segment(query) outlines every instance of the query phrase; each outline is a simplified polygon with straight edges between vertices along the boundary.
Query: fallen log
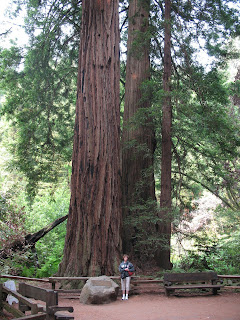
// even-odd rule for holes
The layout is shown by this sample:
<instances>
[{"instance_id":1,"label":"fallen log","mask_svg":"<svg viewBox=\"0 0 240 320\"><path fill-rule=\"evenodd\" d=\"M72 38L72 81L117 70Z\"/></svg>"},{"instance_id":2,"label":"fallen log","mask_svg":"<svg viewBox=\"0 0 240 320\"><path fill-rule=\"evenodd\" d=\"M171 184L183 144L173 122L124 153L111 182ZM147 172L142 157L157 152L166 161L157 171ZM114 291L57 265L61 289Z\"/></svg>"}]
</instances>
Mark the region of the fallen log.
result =
<instances>
[{"instance_id":1,"label":"fallen log","mask_svg":"<svg viewBox=\"0 0 240 320\"><path fill-rule=\"evenodd\" d=\"M0 259L6 259L10 256L12 252L20 251L24 251L27 247L34 248L36 242L43 238L43 237L60 224L66 220L67 220L68 216L69 215L66 215L62 217L57 219L56 220L40 230L32 234L28 234L21 240L16 240L11 244L0 250Z\"/></svg>"}]
</instances>

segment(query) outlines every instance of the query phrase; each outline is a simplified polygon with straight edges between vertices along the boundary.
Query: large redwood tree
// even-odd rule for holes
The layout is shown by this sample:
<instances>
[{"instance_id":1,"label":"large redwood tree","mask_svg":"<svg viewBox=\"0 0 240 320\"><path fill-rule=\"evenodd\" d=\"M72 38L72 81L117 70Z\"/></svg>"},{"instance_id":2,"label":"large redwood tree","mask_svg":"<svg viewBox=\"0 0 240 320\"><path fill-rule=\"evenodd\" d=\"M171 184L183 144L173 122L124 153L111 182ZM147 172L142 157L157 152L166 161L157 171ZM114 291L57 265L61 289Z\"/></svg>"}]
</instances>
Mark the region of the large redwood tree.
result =
<instances>
[{"instance_id":1,"label":"large redwood tree","mask_svg":"<svg viewBox=\"0 0 240 320\"><path fill-rule=\"evenodd\" d=\"M150 57L149 18L150 4L150 0L132 0L129 2L128 21L128 32L126 73L125 96L122 147L123 145L122 158L122 177L123 199L123 217L124 221L123 236L123 245L124 251L132 254L136 260L139 258L143 259L145 237L149 230L149 222L146 221L152 218L145 216L149 213L153 215L152 202L156 202L153 163L153 157L155 146L155 140L153 127L149 111L151 104L150 98L146 90L143 90L144 85L150 78Z\"/></svg>"},{"instance_id":2,"label":"large redwood tree","mask_svg":"<svg viewBox=\"0 0 240 320\"><path fill-rule=\"evenodd\" d=\"M118 0L84 0L82 4L82 22L79 64L77 100L72 163L71 196L63 260L60 265L59 274L76 276L97 275L104 274L111 275L115 273L117 269L121 247L120 229L121 225L121 215L120 160L119 156L120 142L119 82L120 78L119 57L119 37Z\"/></svg>"}]
</instances>

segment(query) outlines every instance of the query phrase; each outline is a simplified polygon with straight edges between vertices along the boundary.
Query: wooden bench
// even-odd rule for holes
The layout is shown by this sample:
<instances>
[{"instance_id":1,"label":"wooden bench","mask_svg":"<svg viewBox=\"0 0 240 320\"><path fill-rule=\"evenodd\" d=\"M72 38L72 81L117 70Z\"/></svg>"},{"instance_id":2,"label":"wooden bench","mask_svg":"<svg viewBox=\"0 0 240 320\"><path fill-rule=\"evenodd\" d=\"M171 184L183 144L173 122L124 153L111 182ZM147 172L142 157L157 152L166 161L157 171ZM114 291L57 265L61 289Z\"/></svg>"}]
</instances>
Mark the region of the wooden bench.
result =
<instances>
[{"instance_id":1,"label":"wooden bench","mask_svg":"<svg viewBox=\"0 0 240 320\"><path fill-rule=\"evenodd\" d=\"M181 289L212 289L213 294L216 295L218 290L223 286L219 284L216 283L221 280L218 279L217 273L213 272L199 272L197 273L165 273L164 276L164 282L165 294L168 296L176 290Z\"/></svg>"},{"instance_id":2,"label":"wooden bench","mask_svg":"<svg viewBox=\"0 0 240 320\"><path fill-rule=\"evenodd\" d=\"M64 314L60 312L63 311L73 312L73 307L64 307L58 306L58 294L56 291L41 288L24 283L19 283L19 294L25 297L30 298L44 302L45 302L45 306L37 303L34 313L42 312L45 313L45 320L68 320L75 318L71 315ZM20 300L19 303L19 307L20 311L25 312L31 309L31 313L33 313L31 306ZM31 317L27 316L24 318L21 319L31 319Z\"/></svg>"}]
</instances>

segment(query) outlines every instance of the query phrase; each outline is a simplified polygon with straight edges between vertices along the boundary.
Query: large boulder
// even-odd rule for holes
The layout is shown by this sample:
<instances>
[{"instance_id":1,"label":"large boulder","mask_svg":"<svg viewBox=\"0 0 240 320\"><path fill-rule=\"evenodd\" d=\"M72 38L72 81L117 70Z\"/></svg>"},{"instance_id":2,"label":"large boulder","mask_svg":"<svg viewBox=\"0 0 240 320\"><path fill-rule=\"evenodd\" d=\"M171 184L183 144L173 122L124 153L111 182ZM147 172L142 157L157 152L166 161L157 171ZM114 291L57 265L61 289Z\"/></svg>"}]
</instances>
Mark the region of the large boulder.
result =
<instances>
[{"instance_id":1,"label":"large boulder","mask_svg":"<svg viewBox=\"0 0 240 320\"><path fill-rule=\"evenodd\" d=\"M92 277L88 279L82 290L80 297L80 302L86 304L100 304L109 303L116 300L118 295L119 289L119 287L113 280L106 276L101 276L99 277Z\"/></svg>"}]
</instances>

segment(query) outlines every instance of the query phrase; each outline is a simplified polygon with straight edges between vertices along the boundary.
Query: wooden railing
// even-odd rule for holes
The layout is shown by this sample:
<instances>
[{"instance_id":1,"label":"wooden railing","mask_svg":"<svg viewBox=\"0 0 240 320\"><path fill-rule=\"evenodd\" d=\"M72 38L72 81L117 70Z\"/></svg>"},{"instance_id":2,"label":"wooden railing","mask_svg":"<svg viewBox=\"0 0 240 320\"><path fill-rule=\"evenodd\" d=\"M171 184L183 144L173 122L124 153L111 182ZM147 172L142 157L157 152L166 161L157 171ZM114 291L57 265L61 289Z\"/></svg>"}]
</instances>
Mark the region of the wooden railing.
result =
<instances>
[{"instance_id":1,"label":"wooden railing","mask_svg":"<svg viewBox=\"0 0 240 320\"><path fill-rule=\"evenodd\" d=\"M73 312L73 308L71 306L67 307L59 306L58 303L58 294L56 291L49 289L45 289L30 285L22 282L23 283L19 283L19 288L18 292L12 290L8 288L2 284L0 284L0 312L1 314L4 308L18 318L25 320L31 319L38 320L50 320L63 319L65 320L74 319L74 317L70 315L62 314L61 311L66 311ZM8 305L5 301L5 299L8 294L12 295L14 297L19 300L19 310L12 307ZM36 302L34 302L30 299L33 299L45 303L42 305ZM25 311L30 311L31 315L25 315Z\"/></svg>"},{"instance_id":2,"label":"wooden railing","mask_svg":"<svg viewBox=\"0 0 240 320\"><path fill-rule=\"evenodd\" d=\"M30 281L48 283L51 285L52 289L61 292L80 292L80 290L76 289L67 290L61 289L56 289L56 283L63 281L81 281L85 282L91 277L51 277L43 279L35 278L24 277L8 275L0 275L0 279L3 278L17 280ZM155 284L153 283L159 284L163 283L163 279L144 279L139 276L132 276L132 283L137 284ZM218 275L218 278L221 279L240 280L240 275ZM120 280L120 276L110 276L111 279L116 280ZM228 288L236 289L240 289L240 286L233 286L229 285Z\"/></svg>"},{"instance_id":3,"label":"wooden railing","mask_svg":"<svg viewBox=\"0 0 240 320\"><path fill-rule=\"evenodd\" d=\"M5 275L0 275L0 278L4 278L9 279L18 280L31 281L42 282L49 283L49 279L35 278L23 277L19 276Z\"/></svg>"},{"instance_id":4,"label":"wooden railing","mask_svg":"<svg viewBox=\"0 0 240 320\"><path fill-rule=\"evenodd\" d=\"M16 317L20 319L25 318L25 314L21 311L12 307L2 299L3 295L6 294L6 295L10 294L19 300L19 302L24 304L29 307L31 311L31 315L35 315L39 314L37 318L32 317L32 318L41 320L46 319L46 314L44 313L38 313L43 310L42 309L38 307L38 304L33 302L19 293L15 291L9 289L2 284L0 284L0 310L1 312L4 308L5 309L11 313Z\"/></svg>"}]
</instances>

